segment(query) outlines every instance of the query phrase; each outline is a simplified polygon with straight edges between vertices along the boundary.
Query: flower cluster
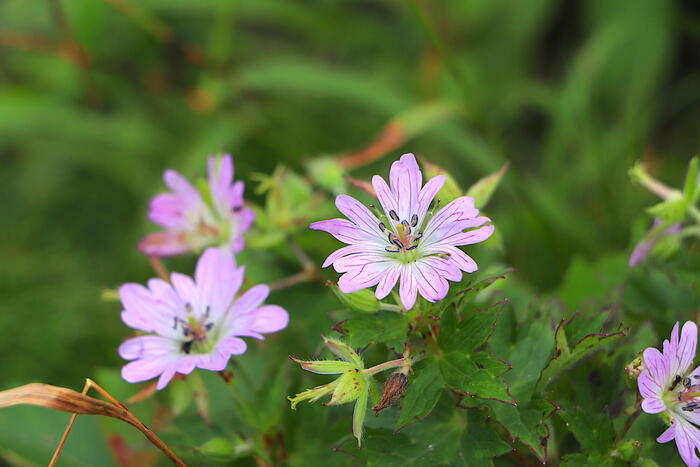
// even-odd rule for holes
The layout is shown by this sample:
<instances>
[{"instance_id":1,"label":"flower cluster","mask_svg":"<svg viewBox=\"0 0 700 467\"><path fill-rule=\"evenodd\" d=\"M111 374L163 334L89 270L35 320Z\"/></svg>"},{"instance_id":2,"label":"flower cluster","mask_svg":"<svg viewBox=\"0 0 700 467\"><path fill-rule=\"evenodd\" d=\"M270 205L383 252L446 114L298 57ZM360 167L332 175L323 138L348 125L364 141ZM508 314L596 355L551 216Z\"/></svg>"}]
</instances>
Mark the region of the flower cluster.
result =
<instances>
[{"instance_id":1,"label":"flower cluster","mask_svg":"<svg viewBox=\"0 0 700 467\"><path fill-rule=\"evenodd\" d=\"M380 176L373 176L372 183L383 210L377 216L355 199L346 195L339 195L336 200L337 209L348 219L333 219L313 223L310 228L326 231L342 242L349 244L331 254L322 266L333 265L336 271L343 274L337 283L343 292L349 293L377 285L376 297L381 300L400 282L400 296L403 306L408 310L414 306L418 293L430 302L441 301L449 290L448 281L460 281L464 272L471 273L477 270L476 262L457 247L479 243L489 238L495 229L488 217L480 216L472 197L461 196L439 210L431 204L446 180L443 175L434 176L423 187L422 174L412 154L405 154L391 166L389 186Z\"/></svg>"},{"instance_id":2,"label":"flower cluster","mask_svg":"<svg viewBox=\"0 0 700 467\"><path fill-rule=\"evenodd\" d=\"M658 442L665 443L675 439L676 445L683 460L688 466L697 467L700 463L696 450L700 449L700 375L700 367L692 368L693 360L695 356L697 344L697 325L692 322L685 322L679 336L679 324L674 325L670 340L664 340L661 352L655 348L647 348L642 355L646 369L639 375L638 382L639 390L643 398L642 409L649 414L663 413L670 422L670 426L657 438Z\"/></svg>"},{"instance_id":3,"label":"flower cluster","mask_svg":"<svg viewBox=\"0 0 700 467\"><path fill-rule=\"evenodd\" d=\"M163 389L176 373L187 375L197 368L220 372L225 368L231 355L243 354L246 350L246 343L241 337L263 338L263 334L279 331L288 325L288 313L277 305L262 305L269 293L267 285L257 285L240 294L244 279L244 267L237 267L233 254L244 248L243 233L249 228L254 214L243 202L243 182L233 182L233 160L228 155L221 158L209 157L209 183L203 190L199 190L174 170L165 171L165 182L174 192L156 196L151 203L150 219L166 228L164 232L148 235L138 247L148 255L170 255L207 248L197 262L194 278L175 272L167 278L150 279L146 287L135 283L124 284L118 292L124 308L122 319L129 327L147 334L128 339L119 348L120 357L131 361L122 370L123 379L135 383L158 377L157 389Z\"/></svg>"}]
</instances>

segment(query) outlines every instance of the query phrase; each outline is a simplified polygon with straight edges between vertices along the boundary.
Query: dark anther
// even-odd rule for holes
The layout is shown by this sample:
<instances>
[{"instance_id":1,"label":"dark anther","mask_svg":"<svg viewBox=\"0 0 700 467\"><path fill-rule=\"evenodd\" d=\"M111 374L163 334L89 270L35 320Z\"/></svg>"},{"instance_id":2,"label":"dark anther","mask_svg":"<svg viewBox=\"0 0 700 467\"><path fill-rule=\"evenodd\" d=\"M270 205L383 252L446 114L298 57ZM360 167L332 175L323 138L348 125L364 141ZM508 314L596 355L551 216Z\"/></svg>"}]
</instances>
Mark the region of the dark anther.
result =
<instances>
[{"instance_id":1,"label":"dark anther","mask_svg":"<svg viewBox=\"0 0 700 467\"><path fill-rule=\"evenodd\" d=\"M687 389L689 389L691 386L691 382L690 378L687 377L683 379L683 386Z\"/></svg>"},{"instance_id":2,"label":"dark anther","mask_svg":"<svg viewBox=\"0 0 700 467\"><path fill-rule=\"evenodd\" d=\"M391 218L392 219L396 222L400 222L398 221L400 220L397 214L394 210L390 210L389 214Z\"/></svg>"},{"instance_id":3,"label":"dark anther","mask_svg":"<svg viewBox=\"0 0 700 467\"><path fill-rule=\"evenodd\" d=\"M388 240L393 243L394 239L396 239L398 238L394 232L388 231Z\"/></svg>"},{"instance_id":4,"label":"dark anther","mask_svg":"<svg viewBox=\"0 0 700 467\"><path fill-rule=\"evenodd\" d=\"M413 245L407 248L406 247L406 251L410 251L417 248L417 245Z\"/></svg>"},{"instance_id":5,"label":"dark anther","mask_svg":"<svg viewBox=\"0 0 700 467\"><path fill-rule=\"evenodd\" d=\"M237 213L241 211L243 208L243 206L235 206L230 210L234 213Z\"/></svg>"},{"instance_id":6,"label":"dark anther","mask_svg":"<svg viewBox=\"0 0 700 467\"><path fill-rule=\"evenodd\" d=\"M414 241L418 241L419 240L423 237L423 233L421 232L420 232L414 237Z\"/></svg>"},{"instance_id":7,"label":"dark anther","mask_svg":"<svg viewBox=\"0 0 700 467\"><path fill-rule=\"evenodd\" d=\"M405 220L402 220L401 223L405 229L409 232L410 232L410 227L409 223Z\"/></svg>"},{"instance_id":8,"label":"dark anther","mask_svg":"<svg viewBox=\"0 0 700 467\"><path fill-rule=\"evenodd\" d=\"M208 304L205 310L204 317L205 319L209 317L210 313L210 307Z\"/></svg>"},{"instance_id":9,"label":"dark anther","mask_svg":"<svg viewBox=\"0 0 700 467\"><path fill-rule=\"evenodd\" d=\"M393 253L397 253L401 250L399 249L394 249L393 247L389 246L387 247L385 247L385 251Z\"/></svg>"},{"instance_id":10,"label":"dark anther","mask_svg":"<svg viewBox=\"0 0 700 467\"><path fill-rule=\"evenodd\" d=\"M185 304L185 308L188 313L192 313L193 309L191 303L187 302Z\"/></svg>"},{"instance_id":11,"label":"dark anther","mask_svg":"<svg viewBox=\"0 0 700 467\"><path fill-rule=\"evenodd\" d=\"M378 225L380 229L382 232L386 231L386 225L382 222L381 221Z\"/></svg>"},{"instance_id":12,"label":"dark anther","mask_svg":"<svg viewBox=\"0 0 700 467\"><path fill-rule=\"evenodd\" d=\"M177 329L178 321L178 317L174 317L174 319L173 330Z\"/></svg>"},{"instance_id":13,"label":"dark anther","mask_svg":"<svg viewBox=\"0 0 700 467\"><path fill-rule=\"evenodd\" d=\"M188 328L183 327L183 335L186 337L190 335L191 333L190 329Z\"/></svg>"},{"instance_id":14,"label":"dark anther","mask_svg":"<svg viewBox=\"0 0 700 467\"><path fill-rule=\"evenodd\" d=\"M404 249L404 245L403 244L398 238L394 238L392 241L392 243L398 247L400 249Z\"/></svg>"},{"instance_id":15,"label":"dark anther","mask_svg":"<svg viewBox=\"0 0 700 467\"><path fill-rule=\"evenodd\" d=\"M195 342L192 340L188 341L186 341L182 343L181 349L184 353L189 354L191 350L192 344Z\"/></svg>"},{"instance_id":16,"label":"dark anther","mask_svg":"<svg viewBox=\"0 0 700 467\"><path fill-rule=\"evenodd\" d=\"M411 218L411 225L412 227L416 227L418 223L418 218L417 214L414 214Z\"/></svg>"},{"instance_id":17,"label":"dark anther","mask_svg":"<svg viewBox=\"0 0 700 467\"><path fill-rule=\"evenodd\" d=\"M213 328L214 324L215 323L209 322L211 323L207 323L205 326L206 331L210 331Z\"/></svg>"},{"instance_id":18,"label":"dark anther","mask_svg":"<svg viewBox=\"0 0 700 467\"><path fill-rule=\"evenodd\" d=\"M675 387L680 383L682 379L680 375L676 375L672 381L670 388L669 386L669 391L674 390Z\"/></svg>"},{"instance_id":19,"label":"dark anther","mask_svg":"<svg viewBox=\"0 0 700 467\"><path fill-rule=\"evenodd\" d=\"M698 379L700 379L700 375L693 375L693 378Z\"/></svg>"},{"instance_id":20,"label":"dark anther","mask_svg":"<svg viewBox=\"0 0 700 467\"><path fill-rule=\"evenodd\" d=\"M681 408L684 411L692 412L699 407L699 404L696 402L691 402Z\"/></svg>"}]
</instances>

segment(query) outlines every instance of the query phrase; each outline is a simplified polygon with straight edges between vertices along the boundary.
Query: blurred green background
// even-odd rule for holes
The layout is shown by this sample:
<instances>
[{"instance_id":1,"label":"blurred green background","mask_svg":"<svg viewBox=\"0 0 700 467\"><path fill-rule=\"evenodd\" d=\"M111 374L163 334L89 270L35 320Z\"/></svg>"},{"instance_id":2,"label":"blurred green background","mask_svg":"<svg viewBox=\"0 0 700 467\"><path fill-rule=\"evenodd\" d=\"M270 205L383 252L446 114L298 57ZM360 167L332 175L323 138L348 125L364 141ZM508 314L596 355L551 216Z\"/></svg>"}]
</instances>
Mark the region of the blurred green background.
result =
<instances>
[{"instance_id":1,"label":"blurred green background","mask_svg":"<svg viewBox=\"0 0 700 467\"><path fill-rule=\"evenodd\" d=\"M388 162L409 150L449 170L465 187L510 161L510 170L487 210L503 239L506 259L535 290L545 292L557 286L573 257L593 259L610 252L627 252L650 221L642 212L654 199L628 181L627 169L641 158L658 178L680 185L687 161L700 147L700 4L692 1L645 0L631 1L362 0L49 0L45 1L1 0L0 5L0 214L0 388L35 380L78 387L100 367L119 367L116 345L130 332L120 321L118 303L101 301L102 291L128 281L142 282L152 275L148 260L134 249L140 237L152 229L146 218L149 197L163 189L161 173L170 166L189 176L204 175L206 154L224 150L234 154L237 178L247 181L247 195L255 202L253 173L270 173L280 163L304 174L306 162L317 156L350 154L367 147L392 120L407 134L382 158L353 172L357 179L388 172ZM292 335L318 336L329 321L316 322L332 305L308 302L319 290L312 286L274 295L272 300L292 310ZM294 273L299 266L272 262L257 269L271 268L276 278ZM194 259L173 262L173 267L189 273ZM312 253L318 261L329 252L328 243ZM415 125L400 126L407 114Z\"/></svg>"}]
</instances>

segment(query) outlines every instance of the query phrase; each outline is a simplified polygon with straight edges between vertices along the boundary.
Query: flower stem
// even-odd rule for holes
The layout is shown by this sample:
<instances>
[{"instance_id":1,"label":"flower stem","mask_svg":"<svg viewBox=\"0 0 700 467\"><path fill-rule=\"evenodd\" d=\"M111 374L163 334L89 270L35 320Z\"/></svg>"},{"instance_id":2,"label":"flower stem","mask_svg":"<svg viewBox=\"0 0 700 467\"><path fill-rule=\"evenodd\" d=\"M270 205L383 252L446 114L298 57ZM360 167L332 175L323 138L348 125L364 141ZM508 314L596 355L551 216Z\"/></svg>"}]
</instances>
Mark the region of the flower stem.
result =
<instances>
[{"instance_id":1,"label":"flower stem","mask_svg":"<svg viewBox=\"0 0 700 467\"><path fill-rule=\"evenodd\" d=\"M380 309L382 310L398 312L402 312L404 310L401 306L393 304L389 304L381 302L380 305Z\"/></svg>"},{"instance_id":2,"label":"flower stem","mask_svg":"<svg viewBox=\"0 0 700 467\"><path fill-rule=\"evenodd\" d=\"M406 358L402 358L394 360L388 361L374 366L363 371L367 375L373 375L380 372L384 371L388 369L404 366L406 362Z\"/></svg>"},{"instance_id":3,"label":"flower stem","mask_svg":"<svg viewBox=\"0 0 700 467\"><path fill-rule=\"evenodd\" d=\"M634 406L634 412L629 415L622 429L616 437L616 441L621 441L626 435L629 430L641 413L641 398L639 394L637 394L637 399Z\"/></svg>"},{"instance_id":4,"label":"flower stem","mask_svg":"<svg viewBox=\"0 0 700 467\"><path fill-rule=\"evenodd\" d=\"M149 259L154 270L158 277L169 283L170 281L169 275L167 269L164 265L159 257L153 256L149 256Z\"/></svg>"}]
</instances>

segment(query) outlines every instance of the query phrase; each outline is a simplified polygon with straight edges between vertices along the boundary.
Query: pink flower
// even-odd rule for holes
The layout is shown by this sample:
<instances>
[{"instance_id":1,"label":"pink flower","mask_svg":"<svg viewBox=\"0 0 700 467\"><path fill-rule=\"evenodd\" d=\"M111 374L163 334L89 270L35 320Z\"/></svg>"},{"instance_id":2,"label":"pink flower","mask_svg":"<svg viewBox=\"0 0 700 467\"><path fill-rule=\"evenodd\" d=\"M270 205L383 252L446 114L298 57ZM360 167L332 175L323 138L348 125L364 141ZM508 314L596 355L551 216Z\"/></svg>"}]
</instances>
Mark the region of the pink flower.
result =
<instances>
[{"instance_id":1,"label":"pink flower","mask_svg":"<svg viewBox=\"0 0 700 467\"><path fill-rule=\"evenodd\" d=\"M673 328L670 341L663 340L663 353L654 348L647 348L643 354L646 370L641 373L638 379L639 391L644 398L641 409L650 414L663 413L671 418L671 426L657 438L657 442L664 443L675 439L678 450L684 462L689 466L697 467L700 462L695 450L700 448L700 412L700 367L692 369L692 363L696 352L697 336L697 326L692 322L685 322L679 340L678 323Z\"/></svg>"},{"instance_id":2,"label":"pink flower","mask_svg":"<svg viewBox=\"0 0 700 467\"><path fill-rule=\"evenodd\" d=\"M288 313L277 305L262 305L270 291L266 285L256 285L236 298L244 277L244 267L237 268L232 255L215 248L205 250L197 264L194 279L179 273L171 273L171 283L158 279L149 279L147 288L134 283L124 284L119 291L124 310L121 318L128 326L150 334L128 339L119 348L120 357L132 361L122 368L122 376L126 381L134 383L148 380L160 375L157 388L162 390L176 373L189 374L196 367L213 371L223 371L231 355L243 354L247 347L241 336L264 338L261 334L279 331L288 325Z\"/></svg>"},{"instance_id":3,"label":"pink flower","mask_svg":"<svg viewBox=\"0 0 700 467\"><path fill-rule=\"evenodd\" d=\"M149 218L166 230L147 235L139 244L139 249L149 256L170 256L192 251L198 252L207 247L218 246L226 248L233 253L241 251L244 245L243 234L251 225L254 218L254 212L244 205L243 197L244 185L241 181L233 182L233 162L230 154L219 158L210 155L208 162L208 184L202 193L179 173L170 169L164 172L164 182L173 191L157 195L151 202Z\"/></svg>"},{"instance_id":4,"label":"pink flower","mask_svg":"<svg viewBox=\"0 0 700 467\"><path fill-rule=\"evenodd\" d=\"M322 266L333 264L336 271L343 274L338 281L339 288L346 294L377 285L376 296L380 300L387 296L400 279L400 297L404 307L409 310L414 306L418 292L429 302L441 301L448 293L448 281L461 281L463 271L470 273L477 270L476 262L457 247L481 242L490 237L494 229L487 217L479 216L472 197L465 196L454 200L435 214L429 211L430 204L444 183L444 176L438 175L422 186L422 175L413 154L406 154L391 165L390 186L379 176L374 175L372 183L385 214L378 218L356 199L346 195L336 197L336 206L348 219L334 219L312 223L311 229L327 231L340 241L349 244L331 254Z\"/></svg>"}]
</instances>

